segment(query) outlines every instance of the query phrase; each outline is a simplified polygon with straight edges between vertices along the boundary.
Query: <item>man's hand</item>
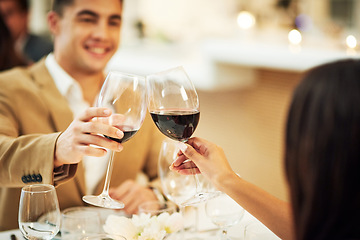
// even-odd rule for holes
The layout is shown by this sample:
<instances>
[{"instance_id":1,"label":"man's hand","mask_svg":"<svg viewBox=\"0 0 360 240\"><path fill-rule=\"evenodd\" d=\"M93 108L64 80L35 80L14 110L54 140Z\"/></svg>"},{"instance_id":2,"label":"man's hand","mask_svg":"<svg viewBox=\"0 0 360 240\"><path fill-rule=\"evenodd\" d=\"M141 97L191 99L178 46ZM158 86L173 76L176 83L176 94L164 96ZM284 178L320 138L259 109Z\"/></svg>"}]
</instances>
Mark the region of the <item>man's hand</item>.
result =
<instances>
[{"instance_id":1,"label":"man's hand","mask_svg":"<svg viewBox=\"0 0 360 240\"><path fill-rule=\"evenodd\" d=\"M110 189L109 193L111 197L112 198L119 201L124 202L125 206L123 210L128 214L132 215L138 213L138 206L142 203L148 201L154 201L158 200L156 196L153 191L149 188L141 185L132 180L128 180L124 182L121 185L116 188L114 188Z\"/></svg>"},{"instance_id":2,"label":"man's hand","mask_svg":"<svg viewBox=\"0 0 360 240\"><path fill-rule=\"evenodd\" d=\"M67 129L60 135L56 143L55 156L54 162L55 168L64 164L74 164L80 162L85 155L99 157L105 155L106 151L104 148L110 149L116 151L121 151L123 147L120 143L111 140L103 136L104 135L115 138L123 138L123 132L117 128L105 123L104 121L94 121L94 118L108 118L111 114L111 110L106 108L97 108L93 107L86 110L86 111L74 119Z\"/></svg>"}]
</instances>

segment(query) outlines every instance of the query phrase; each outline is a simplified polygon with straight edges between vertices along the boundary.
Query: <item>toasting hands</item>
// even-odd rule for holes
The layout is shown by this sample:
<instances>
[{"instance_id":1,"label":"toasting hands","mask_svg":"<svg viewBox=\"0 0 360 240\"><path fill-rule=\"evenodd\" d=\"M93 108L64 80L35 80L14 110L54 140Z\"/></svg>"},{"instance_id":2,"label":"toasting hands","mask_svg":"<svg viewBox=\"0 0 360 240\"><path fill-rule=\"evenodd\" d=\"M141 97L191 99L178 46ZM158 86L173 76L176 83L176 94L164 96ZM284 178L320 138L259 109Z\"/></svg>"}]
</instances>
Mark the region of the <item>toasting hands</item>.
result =
<instances>
[{"instance_id":1,"label":"toasting hands","mask_svg":"<svg viewBox=\"0 0 360 240\"><path fill-rule=\"evenodd\" d=\"M219 187L221 180L230 174L230 175L234 174L222 148L213 143L200 138L195 137L190 139L185 143L178 143L181 150L178 154L177 158L170 167L170 169L184 175L196 174L201 173L208 179L217 187Z\"/></svg>"},{"instance_id":2,"label":"toasting hands","mask_svg":"<svg viewBox=\"0 0 360 240\"><path fill-rule=\"evenodd\" d=\"M113 141L103 136L104 135L115 138L122 138L124 134L122 131L115 127L108 124L104 121L97 121L96 118L109 118L112 112L108 108L91 107L75 118L69 126L59 137L56 143L54 163L55 167L65 164L74 164L80 162L84 155L99 157L106 154L105 148L115 151L121 151L123 148L121 144L115 141Z\"/></svg>"}]
</instances>

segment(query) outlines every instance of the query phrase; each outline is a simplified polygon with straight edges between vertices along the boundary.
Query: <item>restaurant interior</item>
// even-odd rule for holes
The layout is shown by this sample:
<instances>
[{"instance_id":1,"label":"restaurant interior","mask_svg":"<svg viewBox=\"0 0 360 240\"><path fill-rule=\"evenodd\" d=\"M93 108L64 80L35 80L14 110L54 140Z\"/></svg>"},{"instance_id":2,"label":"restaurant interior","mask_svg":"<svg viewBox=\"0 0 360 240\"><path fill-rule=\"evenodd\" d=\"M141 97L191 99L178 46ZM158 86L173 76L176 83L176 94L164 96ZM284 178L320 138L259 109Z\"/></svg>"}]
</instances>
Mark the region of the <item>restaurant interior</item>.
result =
<instances>
[{"instance_id":1,"label":"restaurant interior","mask_svg":"<svg viewBox=\"0 0 360 240\"><path fill-rule=\"evenodd\" d=\"M294 88L306 70L319 64L338 59L358 56L360 50L357 45L357 38L360 38L360 1L354 0L211 0L131 0L124 3L122 38L120 49L110 62L108 68L141 75L146 75L182 65L192 80L199 94L201 110L201 120L194 135L210 140L223 148L234 170L244 178L282 199L288 199L287 188L283 168L283 153L284 127L288 105ZM46 13L52 4L49 0L32 0L30 30L35 33L47 35Z\"/></svg>"}]
</instances>

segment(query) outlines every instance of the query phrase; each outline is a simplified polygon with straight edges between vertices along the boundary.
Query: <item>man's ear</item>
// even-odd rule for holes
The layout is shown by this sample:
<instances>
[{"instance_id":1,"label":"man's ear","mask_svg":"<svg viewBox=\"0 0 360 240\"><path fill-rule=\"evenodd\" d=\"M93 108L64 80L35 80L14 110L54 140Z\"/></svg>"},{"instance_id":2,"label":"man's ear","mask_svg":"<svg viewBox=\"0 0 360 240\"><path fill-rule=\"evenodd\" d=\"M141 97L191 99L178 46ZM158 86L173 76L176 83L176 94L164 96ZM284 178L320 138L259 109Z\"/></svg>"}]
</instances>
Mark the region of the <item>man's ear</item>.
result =
<instances>
[{"instance_id":1,"label":"man's ear","mask_svg":"<svg viewBox=\"0 0 360 240\"><path fill-rule=\"evenodd\" d=\"M60 16L55 12L54 11L50 11L47 16L47 20L50 32L54 35L56 35L59 30L59 28Z\"/></svg>"}]
</instances>

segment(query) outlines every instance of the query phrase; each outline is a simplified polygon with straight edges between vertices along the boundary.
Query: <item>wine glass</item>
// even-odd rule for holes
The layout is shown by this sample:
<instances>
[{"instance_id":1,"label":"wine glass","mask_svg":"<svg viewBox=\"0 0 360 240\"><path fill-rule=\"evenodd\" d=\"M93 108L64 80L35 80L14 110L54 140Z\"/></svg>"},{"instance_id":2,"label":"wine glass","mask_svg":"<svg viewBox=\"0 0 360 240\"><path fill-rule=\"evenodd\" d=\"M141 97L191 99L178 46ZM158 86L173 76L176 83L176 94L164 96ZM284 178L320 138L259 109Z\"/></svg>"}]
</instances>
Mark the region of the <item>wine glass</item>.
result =
<instances>
[{"instance_id":1,"label":"wine glass","mask_svg":"<svg viewBox=\"0 0 360 240\"><path fill-rule=\"evenodd\" d=\"M166 71L146 76L147 89L148 108L153 120L157 127L163 134L171 139L183 142L186 142L191 136L195 130L198 124L200 116L199 101L197 93L193 84L183 68L180 66ZM197 176L195 173L194 175L197 191L192 197L181 204L190 205L194 205L206 200L213 195L210 193L205 193L200 190L200 184Z\"/></svg>"},{"instance_id":2,"label":"wine glass","mask_svg":"<svg viewBox=\"0 0 360 240\"><path fill-rule=\"evenodd\" d=\"M62 213L61 226L61 234L62 240L67 240L78 239L81 237L88 236L94 234L100 233L101 231L100 216L99 212L92 208L86 207L73 207L65 209Z\"/></svg>"},{"instance_id":3,"label":"wine glass","mask_svg":"<svg viewBox=\"0 0 360 240\"><path fill-rule=\"evenodd\" d=\"M146 113L146 93L145 78L140 76L118 72L111 71L107 76L100 92L98 99L97 106L102 107L106 107L112 110L112 115L108 118L104 119L110 124L120 129L124 133L124 137L120 139L104 136L120 143L124 143L133 137L140 128L144 120ZM120 209L124 207L124 203L112 199L109 195L110 178L111 178L114 154L113 150L109 161L106 174L105 182L102 193L98 196L92 195L83 196L83 201L90 204L101 207L115 209Z\"/></svg>"},{"instance_id":4,"label":"wine glass","mask_svg":"<svg viewBox=\"0 0 360 240\"><path fill-rule=\"evenodd\" d=\"M169 167L173 161L177 158L177 154L179 151L176 141L169 139L165 139L162 143L159 155L158 167L158 171L161 182L164 195L170 200L175 203L180 207L185 206L186 201L192 198L196 194L195 179L190 175L182 175L176 172L170 170Z\"/></svg>"},{"instance_id":5,"label":"wine glass","mask_svg":"<svg viewBox=\"0 0 360 240\"><path fill-rule=\"evenodd\" d=\"M176 212L177 212L177 206L173 203L169 201L165 202L157 201L148 201L141 203L138 208L140 214L142 213L146 214L150 214L152 216L157 216L161 214L166 212L170 214L170 215Z\"/></svg>"},{"instance_id":6,"label":"wine glass","mask_svg":"<svg viewBox=\"0 0 360 240\"><path fill-rule=\"evenodd\" d=\"M208 200L205 205L205 210L207 215L212 221L216 225L221 228L222 232L221 240L228 240L227 231L228 227L232 226L236 224L241 220L244 215L245 211L242 207L226 194L219 191L218 196Z\"/></svg>"},{"instance_id":7,"label":"wine glass","mask_svg":"<svg viewBox=\"0 0 360 240\"><path fill-rule=\"evenodd\" d=\"M29 185L22 188L21 193L19 208L18 221L20 230L23 235L26 239L51 239L58 233L60 226L60 221L61 217L60 213L58 200L54 186L46 184L38 184L34 185Z\"/></svg>"}]
</instances>

